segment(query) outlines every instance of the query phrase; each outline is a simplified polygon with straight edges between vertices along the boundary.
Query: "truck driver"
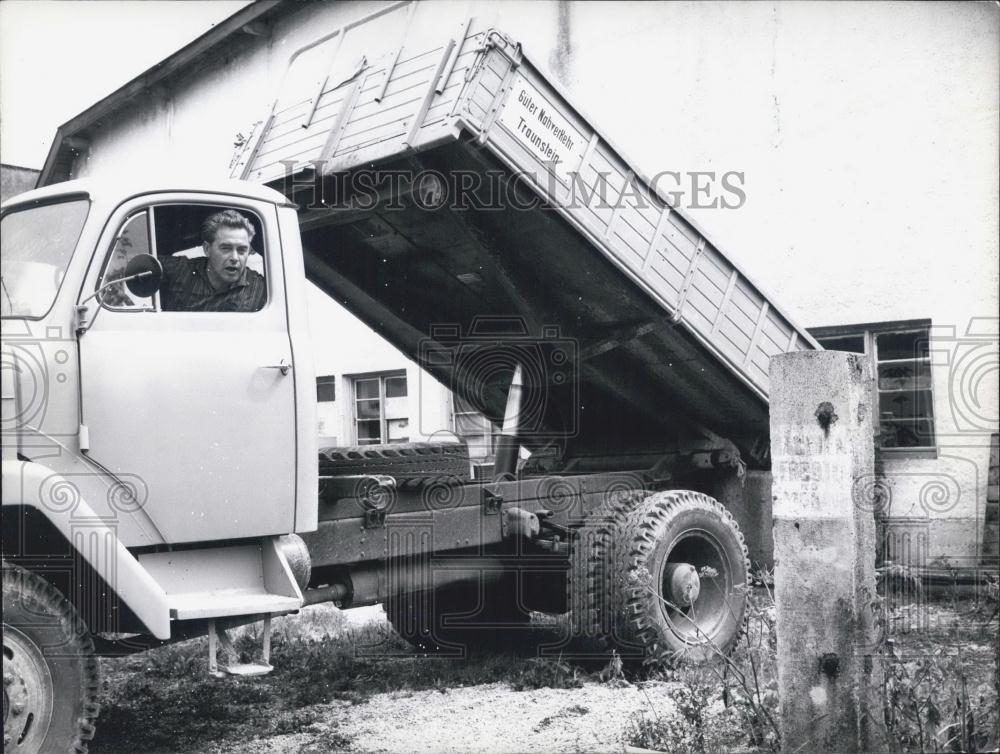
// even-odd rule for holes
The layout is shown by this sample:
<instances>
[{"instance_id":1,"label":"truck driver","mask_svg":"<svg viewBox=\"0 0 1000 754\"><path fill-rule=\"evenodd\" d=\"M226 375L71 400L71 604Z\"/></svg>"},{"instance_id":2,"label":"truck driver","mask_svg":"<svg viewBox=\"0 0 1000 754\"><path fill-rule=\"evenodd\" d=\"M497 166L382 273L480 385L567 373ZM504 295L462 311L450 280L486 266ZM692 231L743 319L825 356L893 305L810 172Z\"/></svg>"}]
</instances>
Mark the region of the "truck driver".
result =
<instances>
[{"instance_id":1,"label":"truck driver","mask_svg":"<svg viewBox=\"0 0 1000 754\"><path fill-rule=\"evenodd\" d=\"M164 274L160 292L162 310L170 311L254 312L262 308L266 300L266 285L263 276L246 266L252 249L251 245L255 232L253 226L247 217L235 210L228 209L209 216L202 225L201 236L205 256L192 259L180 256L166 256L160 259Z\"/></svg>"}]
</instances>

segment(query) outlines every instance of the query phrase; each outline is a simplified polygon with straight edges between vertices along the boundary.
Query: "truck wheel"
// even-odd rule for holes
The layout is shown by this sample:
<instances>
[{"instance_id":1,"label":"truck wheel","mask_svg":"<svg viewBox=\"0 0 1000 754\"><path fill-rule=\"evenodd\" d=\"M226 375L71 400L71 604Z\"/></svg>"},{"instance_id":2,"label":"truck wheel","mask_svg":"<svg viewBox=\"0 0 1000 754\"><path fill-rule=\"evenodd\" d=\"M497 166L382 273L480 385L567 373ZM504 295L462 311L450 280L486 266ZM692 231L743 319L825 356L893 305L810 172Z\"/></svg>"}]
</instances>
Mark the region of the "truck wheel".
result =
<instances>
[{"instance_id":1,"label":"truck wheel","mask_svg":"<svg viewBox=\"0 0 1000 754\"><path fill-rule=\"evenodd\" d=\"M584 655L594 655L595 659L602 660L612 648L614 604L611 598L614 552L614 547L620 536L619 532L633 509L650 495L647 490L623 490L615 493L588 515L583 524L576 532L572 542L566 588L571 624L571 638L577 651Z\"/></svg>"},{"instance_id":2,"label":"truck wheel","mask_svg":"<svg viewBox=\"0 0 1000 754\"><path fill-rule=\"evenodd\" d=\"M655 493L629 512L625 524L619 529L614 564L612 595L616 601L616 639L622 643L624 657L628 649L638 649L645 662L665 662L675 659L698 663L731 652L743 629L749 585L749 561L745 541L733 517L719 502L704 494L681 490Z\"/></svg>"},{"instance_id":3,"label":"truck wheel","mask_svg":"<svg viewBox=\"0 0 1000 754\"><path fill-rule=\"evenodd\" d=\"M94 735L94 722L98 714L99 668L97 659L93 655L93 643L76 611L55 587L31 572L5 563L2 574L3 599L3 676L4 750L9 753L87 752L87 743Z\"/></svg>"},{"instance_id":4,"label":"truck wheel","mask_svg":"<svg viewBox=\"0 0 1000 754\"><path fill-rule=\"evenodd\" d=\"M465 582L453 583L435 590L400 594L389 599L385 605L388 620L402 638L421 651L436 651L461 646L488 646L496 643L510 628L530 622L530 614L517 603L514 575L507 575L495 582L475 583Z\"/></svg>"},{"instance_id":5,"label":"truck wheel","mask_svg":"<svg viewBox=\"0 0 1000 754\"><path fill-rule=\"evenodd\" d=\"M431 613L434 597L431 592L423 591L393 595L384 604L388 620L399 636L416 648L422 651L433 651L440 648L436 639L435 620Z\"/></svg>"}]
</instances>

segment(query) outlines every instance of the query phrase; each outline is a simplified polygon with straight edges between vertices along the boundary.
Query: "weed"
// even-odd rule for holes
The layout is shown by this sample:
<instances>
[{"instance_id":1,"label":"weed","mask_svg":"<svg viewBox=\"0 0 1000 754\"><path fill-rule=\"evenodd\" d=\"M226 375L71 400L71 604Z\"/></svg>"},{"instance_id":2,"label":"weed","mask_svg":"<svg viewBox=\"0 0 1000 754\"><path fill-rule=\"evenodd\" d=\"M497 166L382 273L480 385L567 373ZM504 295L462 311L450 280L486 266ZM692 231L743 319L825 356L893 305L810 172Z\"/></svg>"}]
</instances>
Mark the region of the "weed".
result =
<instances>
[{"instance_id":1,"label":"weed","mask_svg":"<svg viewBox=\"0 0 1000 754\"><path fill-rule=\"evenodd\" d=\"M621 658L616 651L613 651L610 659L607 665L599 671L598 677L601 683L608 684L617 687L625 686L629 685L625 677Z\"/></svg>"},{"instance_id":2,"label":"weed","mask_svg":"<svg viewBox=\"0 0 1000 754\"><path fill-rule=\"evenodd\" d=\"M909 658L898 653L895 640L887 639L884 646L883 708L886 726L899 752L977 752L996 751L1000 737L1000 713L996 672L992 683L979 683L973 687L969 667L961 649L951 652L940 646L929 655Z\"/></svg>"},{"instance_id":3,"label":"weed","mask_svg":"<svg viewBox=\"0 0 1000 754\"><path fill-rule=\"evenodd\" d=\"M877 596L870 600L877 636L877 653L882 669L882 713L889 744L895 752L980 752L997 750L1000 739L1000 674L997 667L995 634L988 650L993 656L992 680L982 662L984 652L972 639L982 636L992 622L995 613L986 618L985 622L961 620L956 588L954 584L949 597L950 610L946 617L940 614L940 608L920 604L923 631L910 632L909 647L904 650L892 630L899 624L898 614L915 606L898 605ZM980 612L989 605L992 577L985 576L983 595L985 603L978 606ZM906 580L919 579L904 566L894 568L894 577Z\"/></svg>"},{"instance_id":4,"label":"weed","mask_svg":"<svg viewBox=\"0 0 1000 754\"><path fill-rule=\"evenodd\" d=\"M751 745L777 751L780 746L780 730L777 719L778 700L776 658L777 652L775 624L776 610L773 594L769 584L773 583L773 573L761 572L754 579L763 587L756 591L746 586L747 593L744 631L739 640L729 653L725 652L706 634L701 637L715 655L715 660L702 666L684 665L682 654L677 657L677 670L672 674L680 680L691 679L688 687L696 698L706 697L703 688L721 688L721 697L725 709L734 708L742 721L745 734ZM703 747L699 718L683 713L688 726L695 731L694 743ZM645 586L666 605L684 613L650 587ZM717 575L703 569L699 576L711 578ZM687 705L687 696L678 706ZM645 581L640 573L640 584ZM706 673L715 681L704 677Z\"/></svg>"},{"instance_id":5,"label":"weed","mask_svg":"<svg viewBox=\"0 0 1000 754\"><path fill-rule=\"evenodd\" d=\"M561 657L557 658L544 658L532 658L527 661L527 665L511 683L512 687L519 692L528 689L551 688L561 689L578 688L584 686L580 669L563 661Z\"/></svg>"}]
</instances>

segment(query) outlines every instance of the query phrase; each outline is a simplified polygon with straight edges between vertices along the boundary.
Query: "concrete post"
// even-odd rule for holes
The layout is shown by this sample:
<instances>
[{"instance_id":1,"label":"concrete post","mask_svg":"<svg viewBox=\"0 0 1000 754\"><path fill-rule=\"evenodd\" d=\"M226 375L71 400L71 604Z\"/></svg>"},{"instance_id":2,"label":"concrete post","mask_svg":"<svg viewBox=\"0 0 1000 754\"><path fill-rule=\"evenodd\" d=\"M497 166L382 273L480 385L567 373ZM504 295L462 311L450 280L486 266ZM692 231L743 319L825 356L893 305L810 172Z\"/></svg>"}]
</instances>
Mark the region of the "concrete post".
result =
<instances>
[{"instance_id":1,"label":"concrete post","mask_svg":"<svg viewBox=\"0 0 1000 754\"><path fill-rule=\"evenodd\" d=\"M772 453L776 620L782 749L788 752L854 752L879 750L884 739L876 732L882 728L872 635L876 533L874 513L863 492L874 482L874 412L870 362L865 356L831 351L804 351L772 357L770 364L770 424Z\"/></svg>"}]
</instances>

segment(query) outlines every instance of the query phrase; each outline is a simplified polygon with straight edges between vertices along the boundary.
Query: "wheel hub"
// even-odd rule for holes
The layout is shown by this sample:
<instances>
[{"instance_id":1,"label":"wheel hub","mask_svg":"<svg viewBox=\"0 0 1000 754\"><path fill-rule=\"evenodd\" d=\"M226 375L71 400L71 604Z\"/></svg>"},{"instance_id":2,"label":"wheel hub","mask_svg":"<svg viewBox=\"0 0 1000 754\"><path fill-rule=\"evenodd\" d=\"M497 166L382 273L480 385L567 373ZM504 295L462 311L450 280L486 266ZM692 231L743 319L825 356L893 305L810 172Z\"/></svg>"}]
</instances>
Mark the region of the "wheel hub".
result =
<instances>
[{"instance_id":1,"label":"wheel hub","mask_svg":"<svg viewBox=\"0 0 1000 754\"><path fill-rule=\"evenodd\" d=\"M50 723L52 712L53 687L51 677L39 647L13 626L4 625L3 646L4 659L3 668L4 697L3 702L4 724L4 748L6 752L27 751L38 751Z\"/></svg>"},{"instance_id":2,"label":"wheel hub","mask_svg":"<svg viewBox=\"0 0 1000 754\"><path fill-rule=\"evenodd\" d=\"M697 569L689 563L667 563L664 575L664 583L667 599L676 606L683 608L690 606L697 600L700 593L700 580Z\"/></svg>"}]
</instances>

